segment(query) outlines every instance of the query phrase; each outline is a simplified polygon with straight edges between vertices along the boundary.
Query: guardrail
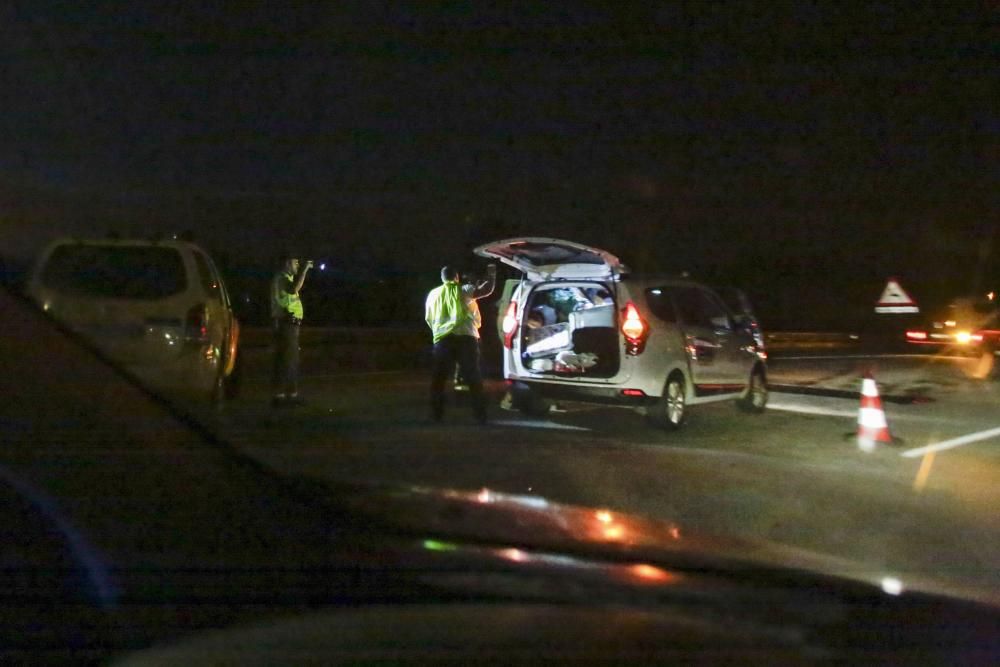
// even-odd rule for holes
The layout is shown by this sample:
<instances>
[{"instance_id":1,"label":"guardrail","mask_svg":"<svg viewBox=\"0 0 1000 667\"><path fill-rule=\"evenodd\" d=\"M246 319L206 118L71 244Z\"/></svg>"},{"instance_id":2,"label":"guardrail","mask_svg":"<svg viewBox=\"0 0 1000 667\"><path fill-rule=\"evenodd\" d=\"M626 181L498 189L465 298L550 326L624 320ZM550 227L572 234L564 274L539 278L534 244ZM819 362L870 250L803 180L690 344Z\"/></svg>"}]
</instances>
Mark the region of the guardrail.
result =
<instances>
[{"instance_id":1,"label":"guardrail","mask_svg":"<svg viewBox=\"0 0 1000 667\"><path fill-rule=\"evenodd\" d=\"M389 370L419 368L427 364L430 347L430 334L425 328L328 327L303 326L300 332L300 346L303 365L315 371L324 369L371 370ZM860 348L860 338L855 334L820 332L772 332L765 335L768 351L773 354L800 352L845 351ZM241 345L244 359L255 365L263 364L269 355L272 333L268 327L246 327L241 330ZM487 353L493 354L484 348L484 361ZM484 347L491 341L484 341Z\"/></svg>"},{"instance_id":2,"label":"guardrail","mask_svg":"<svg viewBox=\"0 0 1000 667\"><path fill-rule=\"evenodd\" d=\"M300 332L300 346L305 347L319 345L356 345L361 344L372 345L427 344L431 338L426 328L357 327L322 327L302 326ZM272 330L268 327L241 327L242 345L249 347L265 347L270 345L272 340Z\"/></svg>"},{"instance_id":3,"label":"guardrail","mask_svg":"<svg viewBox=\"0 0 1000 667\"><path fill-rule=\"evenodd\" d=\"M818 332L771 332L765 334L765 344L769 353L821 351L844 350L850 350L859 348L861 344L861 338L858 334L850 333Z\"/></svg>"},{"instance_id":4,"label":"guardrail","mask_svg":"<svg viewBox=\"0 0 1000 667\"><path fill-rule=\"evenodd\" d=\"M339 369L346 370L388 370L418 368L425 364L430 346L430 334L425 330L401 328L319 327L304 326L300 331L301 360L304 367L314 372ZM241 330L242 358L252 366L265 365L270 355L272 332L268 327L247 327Z\"/></svg>"}]
</instances>

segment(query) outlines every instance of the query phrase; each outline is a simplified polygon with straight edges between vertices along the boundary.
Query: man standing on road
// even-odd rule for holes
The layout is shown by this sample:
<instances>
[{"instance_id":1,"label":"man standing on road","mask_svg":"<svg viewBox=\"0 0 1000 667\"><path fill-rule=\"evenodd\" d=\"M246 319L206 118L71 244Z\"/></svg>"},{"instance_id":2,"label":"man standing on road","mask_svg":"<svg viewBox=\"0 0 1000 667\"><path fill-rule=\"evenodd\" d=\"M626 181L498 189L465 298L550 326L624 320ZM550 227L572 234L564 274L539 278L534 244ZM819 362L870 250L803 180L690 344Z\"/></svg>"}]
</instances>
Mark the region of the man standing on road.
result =
<instances>
[{"instance_id":1,"label":"man standing on road","mask_svg":"<svg viewBox=\"0 0 1000 667\"><path fill-rule=\"evenodd\" d=\"M495 286L496 266L489 265L487 279L477 284L462 285L459 271L449 266L443 267L441 271L442 284L428 294L425 305L425 320L432 332L433 345L433 365L431 387L431 415L434 422L443 419L445 397L444 392L446 381L453 375L456 361L462 377L469 387L475 416L480 423L487 423L486 403L480 370L479 329L481 321L477 300L491 294Z\"/></svg>"},{"instance_id":2,"label":"man standing on road","mask_svg":"<svg viewBox=\"0 0 1000 667\"><path fill-rule=\"evenodd\" d=\"M314 263L308 260L303 266L298 258L284 257L282 263L282 267L275 275L271 284L271 314L273 322L274 342L274 357L272 383L274 392L272 402L273 406L296 405L302 403L298 393L299 349L299 332L304 312L299 294L305 281L306 275Z\"/></svg>"},{"instance_id":3,"label":"man standing on road","mask_svg":"<svg viewBox=\"0 0 1000 667\"><path fill-rule=\"evenodd\" d=\"M480 336L479 331L482 324L482 317L477 300L488 296L494 291L496 282L495 265L488 265L486 280L478 281L469 275L461 275L462 291L463 299L472 317L472 333L476 339L477 349L479 346ZM456 392L469 392L469 386L462 374L461 367L457 366L455 372L454 388ZM477 351L477 368L479 364L480 356Z\"/></svg>"}]
</instances>

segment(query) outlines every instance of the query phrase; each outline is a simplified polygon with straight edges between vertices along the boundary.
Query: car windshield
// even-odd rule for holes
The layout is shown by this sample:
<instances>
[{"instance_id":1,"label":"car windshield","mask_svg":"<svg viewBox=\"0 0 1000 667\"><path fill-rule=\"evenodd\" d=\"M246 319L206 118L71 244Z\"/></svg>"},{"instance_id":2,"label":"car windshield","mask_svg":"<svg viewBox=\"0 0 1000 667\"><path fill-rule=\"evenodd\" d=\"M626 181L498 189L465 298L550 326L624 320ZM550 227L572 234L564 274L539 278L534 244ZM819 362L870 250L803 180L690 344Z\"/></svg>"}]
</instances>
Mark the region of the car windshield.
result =
<instances>
[{"instance_id":1,"label":"car windshield","mask_svg":"<svg viewBox=\"0 0 1000 667\"><path fill-rule=\"evenodd\" d=\"M807 659L838 654L832 626L899 646L928 624L953 637L993 635L1000 604L1000 243L996 172L998 83L995 2L515 2L23 3L0 11L0 277L4 286L0 390L0 664L5 639L66 645L140 650L208 631L331 610L358 613L356 632L326 633L345 642L364 637L369 612L402 641L425 636L389 622L389 608L484 603L678 616L686 628L722 627L737 616L747 623L727 636L789 643ZM533 636L521 655L547 643L492 607L491 638ZM978 605L983 625L936 612L958 602ZM432 614L420 632L458 626ZM62 601L57 624L42 607L49 597ZM610 642L617 630L567 633ZM99 609L100 623L73 606Z\"/></svg>"},{"instance_id":2,"label":"car windshield","mask_svg":"<svg viewBox=\"0 0 1000 667\"><path fill-rule=\"evenodd\" d=\"M178 293L186 289L186 275L180 254L174 248L154 247L106 246L76 244L57 246L48 258L42 271L42 285L57 292L82 296L121 299L161 299Z\"/></svg>"}]
</instances>

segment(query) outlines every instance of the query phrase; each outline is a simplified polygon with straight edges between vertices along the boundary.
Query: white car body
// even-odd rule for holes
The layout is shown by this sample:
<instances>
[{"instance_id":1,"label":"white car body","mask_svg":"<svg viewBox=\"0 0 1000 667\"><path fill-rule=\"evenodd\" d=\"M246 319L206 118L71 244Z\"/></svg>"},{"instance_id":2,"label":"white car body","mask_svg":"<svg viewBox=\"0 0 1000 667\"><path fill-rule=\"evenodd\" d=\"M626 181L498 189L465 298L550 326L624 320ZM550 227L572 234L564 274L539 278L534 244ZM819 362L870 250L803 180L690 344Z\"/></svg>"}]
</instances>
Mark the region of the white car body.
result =
<instances>
[{"instance_id":1,"label":"white car body","mask_svg":"<svg viewBox=\"0 0 1000 667\"><path fill-rule=\"evenodd\" d=\"M680 413L665 420L667 426L678 427L684 416L683 406L740 398L751 411L761 411L766 403L766 355L760 330L750 313L733 314L719 295L709 287L683 278L631 277L622 262L609 252L568 241L546 238L515 238L482 245L473 251L480 256L496 259L523 272L521 281L509 281L499 307L504 376L521 395L520 406L539 412L537 400L556 399L607 403L634 407L653 413L662 408L669 378L681 378Z\"/></svg>"},{"instance_id":2,"label":"white car body","mask_svg":"<svg viewBox=\"0 0 1000 667\"><path fill-rule=\"evenodd\" d=\"M235 366L239 330L222 277L208 254L195 244L178 241L60 239L49 244L41 253L29 278L27 293L44 312L83 337L114 362L154 388L179 391L218 399Z\"/></svg>"}]
</instances>

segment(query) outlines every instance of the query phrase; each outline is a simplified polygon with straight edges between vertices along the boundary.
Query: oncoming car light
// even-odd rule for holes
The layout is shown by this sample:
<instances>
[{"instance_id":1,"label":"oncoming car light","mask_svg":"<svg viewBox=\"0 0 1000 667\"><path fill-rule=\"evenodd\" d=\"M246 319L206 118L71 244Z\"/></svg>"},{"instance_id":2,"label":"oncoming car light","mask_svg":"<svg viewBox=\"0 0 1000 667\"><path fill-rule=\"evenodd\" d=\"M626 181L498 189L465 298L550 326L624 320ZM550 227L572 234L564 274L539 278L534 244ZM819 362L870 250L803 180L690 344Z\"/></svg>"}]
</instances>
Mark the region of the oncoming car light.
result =
<instances>
[{"instance_id":1,"label":"oncoming car light","mask_svg":"<svg viewBox=\"0 0 1000 667\"><path fill-rule=\"evenodd\" d=\"M973 334L966 331L962 331L955 334L955 339L958 344L964 345L972 343L981 342L984 337L980 334Z\"/></svg>"},{"instance_id":2,"label":"oncoming car light","mask_svg":"<svg viewBox=\"0 0 1000 667\"><path fill-rule=\"evenodd\" d=\"M904 588L903 583L896 577L887 576L882 578L881 583L882 590L887 594L897 596L903 592Z\"/></svg>"}]
</instances>

